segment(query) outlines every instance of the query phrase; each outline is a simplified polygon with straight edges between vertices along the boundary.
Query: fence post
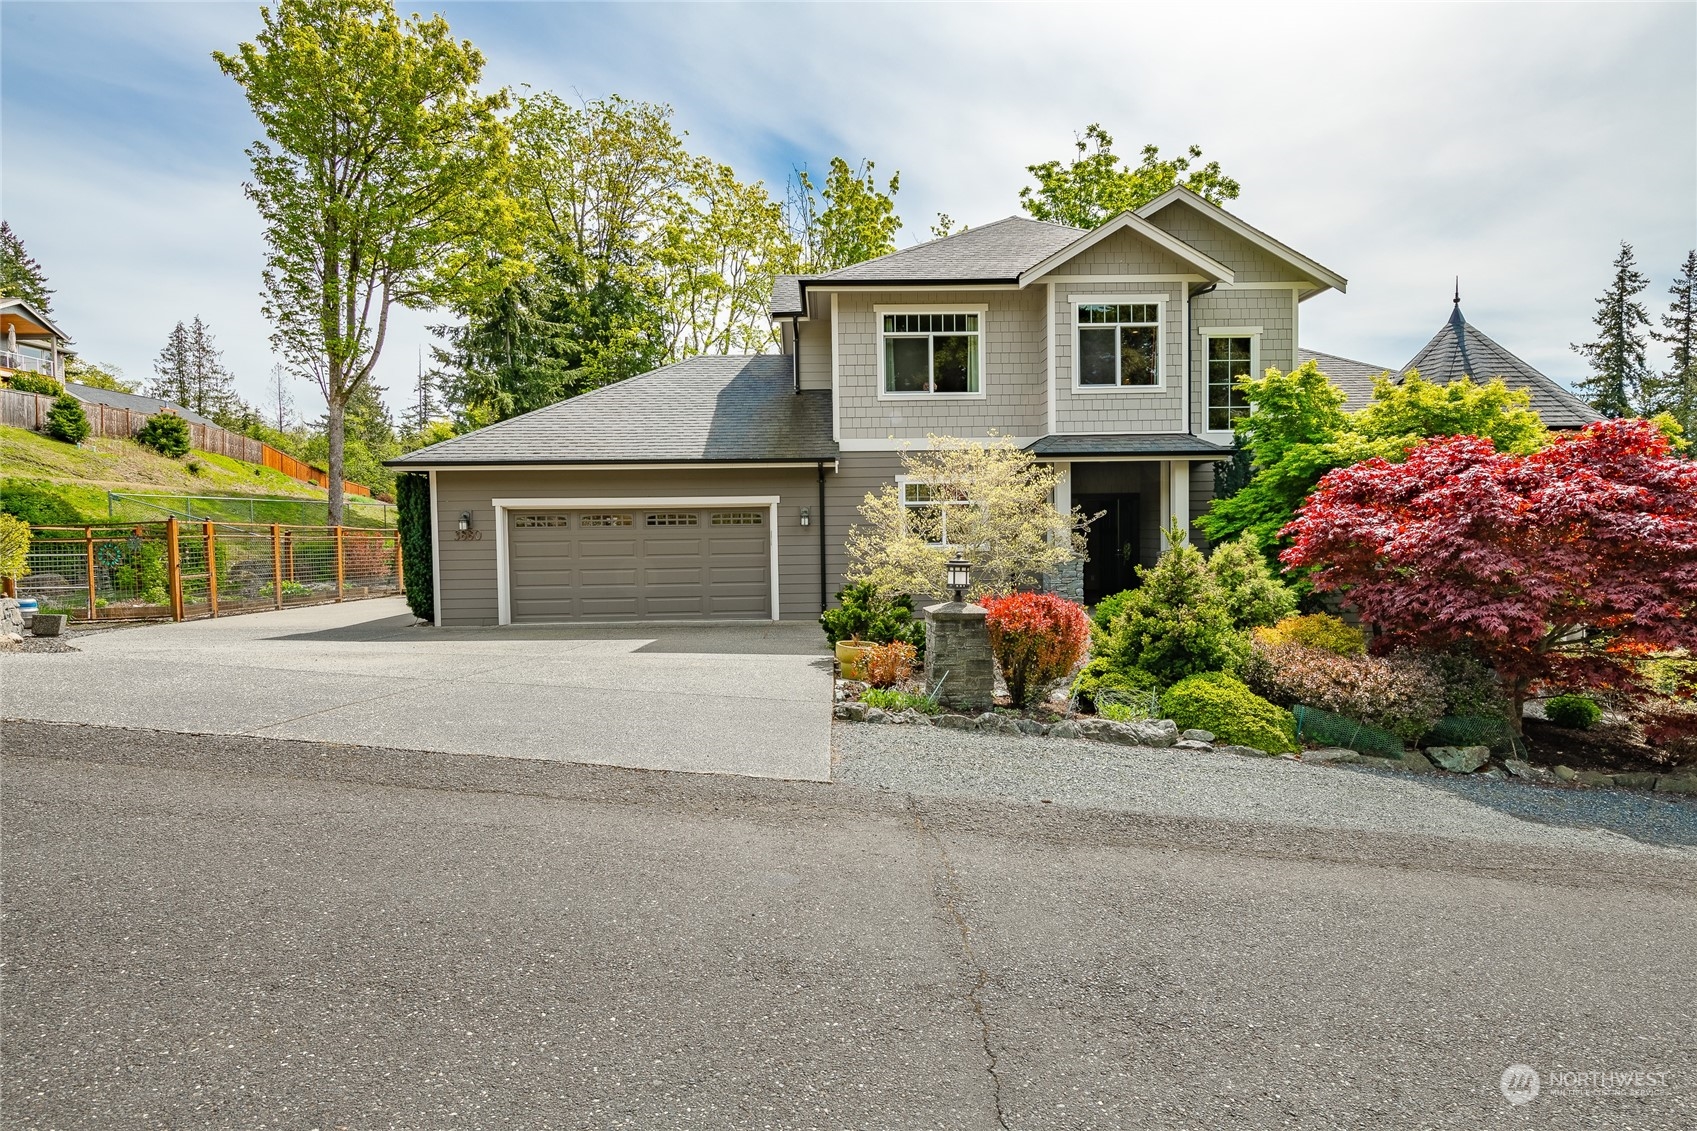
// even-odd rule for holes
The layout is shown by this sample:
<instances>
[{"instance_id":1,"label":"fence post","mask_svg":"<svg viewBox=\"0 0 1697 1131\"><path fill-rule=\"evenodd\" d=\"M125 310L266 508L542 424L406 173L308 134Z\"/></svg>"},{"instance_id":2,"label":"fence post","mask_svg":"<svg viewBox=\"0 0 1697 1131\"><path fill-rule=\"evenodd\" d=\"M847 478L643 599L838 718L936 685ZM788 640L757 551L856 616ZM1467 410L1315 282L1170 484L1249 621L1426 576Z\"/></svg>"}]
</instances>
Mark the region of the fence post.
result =
<instances>
[{"instance_id":1,"label":"fence post","mask_svg":"<svg viewBox=\"0 0 1697 1131\"><path fill-rule=\"evenodd\" d=\"M216 618L218 614L218 574L216 560L216 545L215 524L208 520L204 525L205 552L207 565L207 577L209 612L211 617Z\"/></svg>"},{"instance_id":2,"label":"fence post","mask_svg":"<svg viewBox=\"0 0 1697 1131\"><path fill-rule=\"evenodd\" d=\"M92 526L85 526L85 550L87 577L87 605L88 619L92 620L96 619L97 609L94 539Z\"/></svg>"},{"instance_id":3,"label":"fence post","mask_svg":"<svg viewBox=\"0 0 1697 1131\"><path fill-rule=\"evenodd\" d=\"M282 540L281 529L278 524L272 524L273 575L274 608L279 609L283 608L282 581Z\"/></svg>"},{"instance_id":4,"label":"fence post","mask_svg":"<svg viewBox=\"0 0 1697 1131\"><path fill-rule=\"evenodd\" d=\"M288 579L291 583L296 581L295 550L293 535L293 530L285 532L284 538L287 547Z\"/></svg>"},{"instance_id":5,"label":"fence post","mask_svg":"<svg viewBox=\"0 0 1697 1131\"><path fill-rule=\"evenodd\" d=\"M174 515L168 517L166 523L168 582L173 621L183 621L182 583L178 523L177 519Z\"/></svg>"},{"instance_id":6,"label":"fence post","mask_svg":"<svg viewBox=\"0 0 1697 1131\"><path fill-rule=\"evenodd\" d=\"M0 578L0 594L7 598L16 599L16 584L15 579L8 577Z\"/></svg>"},{"instance_id":7,"label":"fence post","mask_svg":"<svg viewBox=\"0 0 1697 1131\"><path fill-rule=\"evenodd\" d=\"M335 532L335 559L336 598L337 602L343 601L344 597L345 570L344 563L344 528L340 524L334 528Z\"/></svg>"}]
</instances>

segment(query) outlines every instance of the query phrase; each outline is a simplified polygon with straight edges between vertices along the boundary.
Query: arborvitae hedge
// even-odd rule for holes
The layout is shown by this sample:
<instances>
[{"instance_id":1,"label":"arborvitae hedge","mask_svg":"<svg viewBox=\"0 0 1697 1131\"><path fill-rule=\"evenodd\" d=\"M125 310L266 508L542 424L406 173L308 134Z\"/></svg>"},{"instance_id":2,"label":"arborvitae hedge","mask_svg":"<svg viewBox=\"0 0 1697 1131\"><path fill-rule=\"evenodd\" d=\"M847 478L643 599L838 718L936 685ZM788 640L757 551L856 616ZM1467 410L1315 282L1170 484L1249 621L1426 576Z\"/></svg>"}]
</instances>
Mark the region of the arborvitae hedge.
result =
<instances>
[{"instance_id":1,"label":"arborvitae hedge","mask_svg":"<svg viewBox=\"0 0 1697 1131\"><path fill-rule=\"evenodd\" d=\"M434 621L434 588L431 534L432 508L428 475L418 473L403 473L396 478L396 494L398 529L402 552L406 600L414 616L427 621Z\"/></svg>"}]
</instances>

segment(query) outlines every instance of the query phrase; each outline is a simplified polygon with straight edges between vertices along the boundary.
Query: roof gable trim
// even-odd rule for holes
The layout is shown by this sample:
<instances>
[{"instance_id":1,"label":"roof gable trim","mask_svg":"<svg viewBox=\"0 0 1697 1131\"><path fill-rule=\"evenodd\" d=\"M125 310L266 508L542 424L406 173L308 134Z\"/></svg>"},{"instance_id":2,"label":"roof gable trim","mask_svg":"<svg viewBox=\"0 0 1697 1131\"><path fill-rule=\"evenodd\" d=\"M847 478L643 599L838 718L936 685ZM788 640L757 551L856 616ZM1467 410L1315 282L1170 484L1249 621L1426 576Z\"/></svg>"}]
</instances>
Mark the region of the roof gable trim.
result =
<instances>
[{"instance_id":1,"label":"roof gable trim","mask_svg":"<svg viewBox=\"0 0 1697 1131\"><path fill-rule=\"evenodd\" d=\"M1065 246L1038 263L1021 272L1018 280L1021 287L1026 286L1110 237L1123 231L1130 231L1198 269L1214 281L1230 283L1235 281L1234 273L1228 267L1174 236L1158 228L1135 213L1125 211Z\"/></svg>"},{"instance_id":2,"label":"roof gable trim","mask_svg":"<svg viewBox=\"0 0 1697 1131\"><path fill-rule=\"evenodd\" d=\"M1175 186L1137 210L1137 215L1144 218L1151 217L1176 202L1184 204L1271 255L1310 274L1312 278L1342 293L1347 293L1347 279L1250 225L1223 209L1207 203L1194 193L1180 186Z\"/></svg>"}]
</instances>

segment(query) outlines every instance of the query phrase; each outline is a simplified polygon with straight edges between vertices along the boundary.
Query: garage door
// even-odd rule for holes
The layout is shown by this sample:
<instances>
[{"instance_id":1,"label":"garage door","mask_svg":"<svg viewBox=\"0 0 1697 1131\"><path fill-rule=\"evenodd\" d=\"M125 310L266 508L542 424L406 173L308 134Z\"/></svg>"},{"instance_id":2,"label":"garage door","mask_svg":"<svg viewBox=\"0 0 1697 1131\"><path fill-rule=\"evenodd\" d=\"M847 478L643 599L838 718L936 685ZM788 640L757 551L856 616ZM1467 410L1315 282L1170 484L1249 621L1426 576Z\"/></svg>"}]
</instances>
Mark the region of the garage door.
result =
<instances>
[{"instance_id":1,"label":"garage door","mask_svg":"<svg viewBox=\"0 0 1697 1131\"><path fill-rule=\"evenodd\" d=\"M771 616L769 514L765 506L744 507L510 511L509 550L512 622L547 623L582 620L765 619Z\"/></svg>"}]
</instances>

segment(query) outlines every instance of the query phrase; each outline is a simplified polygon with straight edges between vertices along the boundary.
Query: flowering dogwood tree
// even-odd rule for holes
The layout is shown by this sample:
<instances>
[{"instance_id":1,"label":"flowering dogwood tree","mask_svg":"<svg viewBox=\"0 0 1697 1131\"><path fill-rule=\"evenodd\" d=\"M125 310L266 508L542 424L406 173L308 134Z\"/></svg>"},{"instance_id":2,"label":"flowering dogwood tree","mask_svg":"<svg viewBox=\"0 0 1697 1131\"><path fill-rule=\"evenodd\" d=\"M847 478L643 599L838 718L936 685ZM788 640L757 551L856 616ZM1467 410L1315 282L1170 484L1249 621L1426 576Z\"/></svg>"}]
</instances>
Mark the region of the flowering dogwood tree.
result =
<instances>
[{"instance_id":1,"label":"flowering dogwood tree","mask_svg":"<svg viewBox=\"0 0 1697 1131\"><path fill-rule=\"evenodd\" d=\"M1280 558L1289 567L1315 567L1315 588L1340 592L1378 632L1376 650L1405 645L1440 651L1468 644L1496 670L1510 699L1513 724L1518 728L1523 703L1538 683L1631 689L1637 685L1635 658L1651 652L1697 647L1697 462L1674 456L1667 436L1646 420L1617 420L1596 424L1530 454L1498 453L1487 439L1455 437L1424 443L1399 464L1377 458L1326 474L1284 534L1295 542Z\"/></svg>"}]
</instances>

